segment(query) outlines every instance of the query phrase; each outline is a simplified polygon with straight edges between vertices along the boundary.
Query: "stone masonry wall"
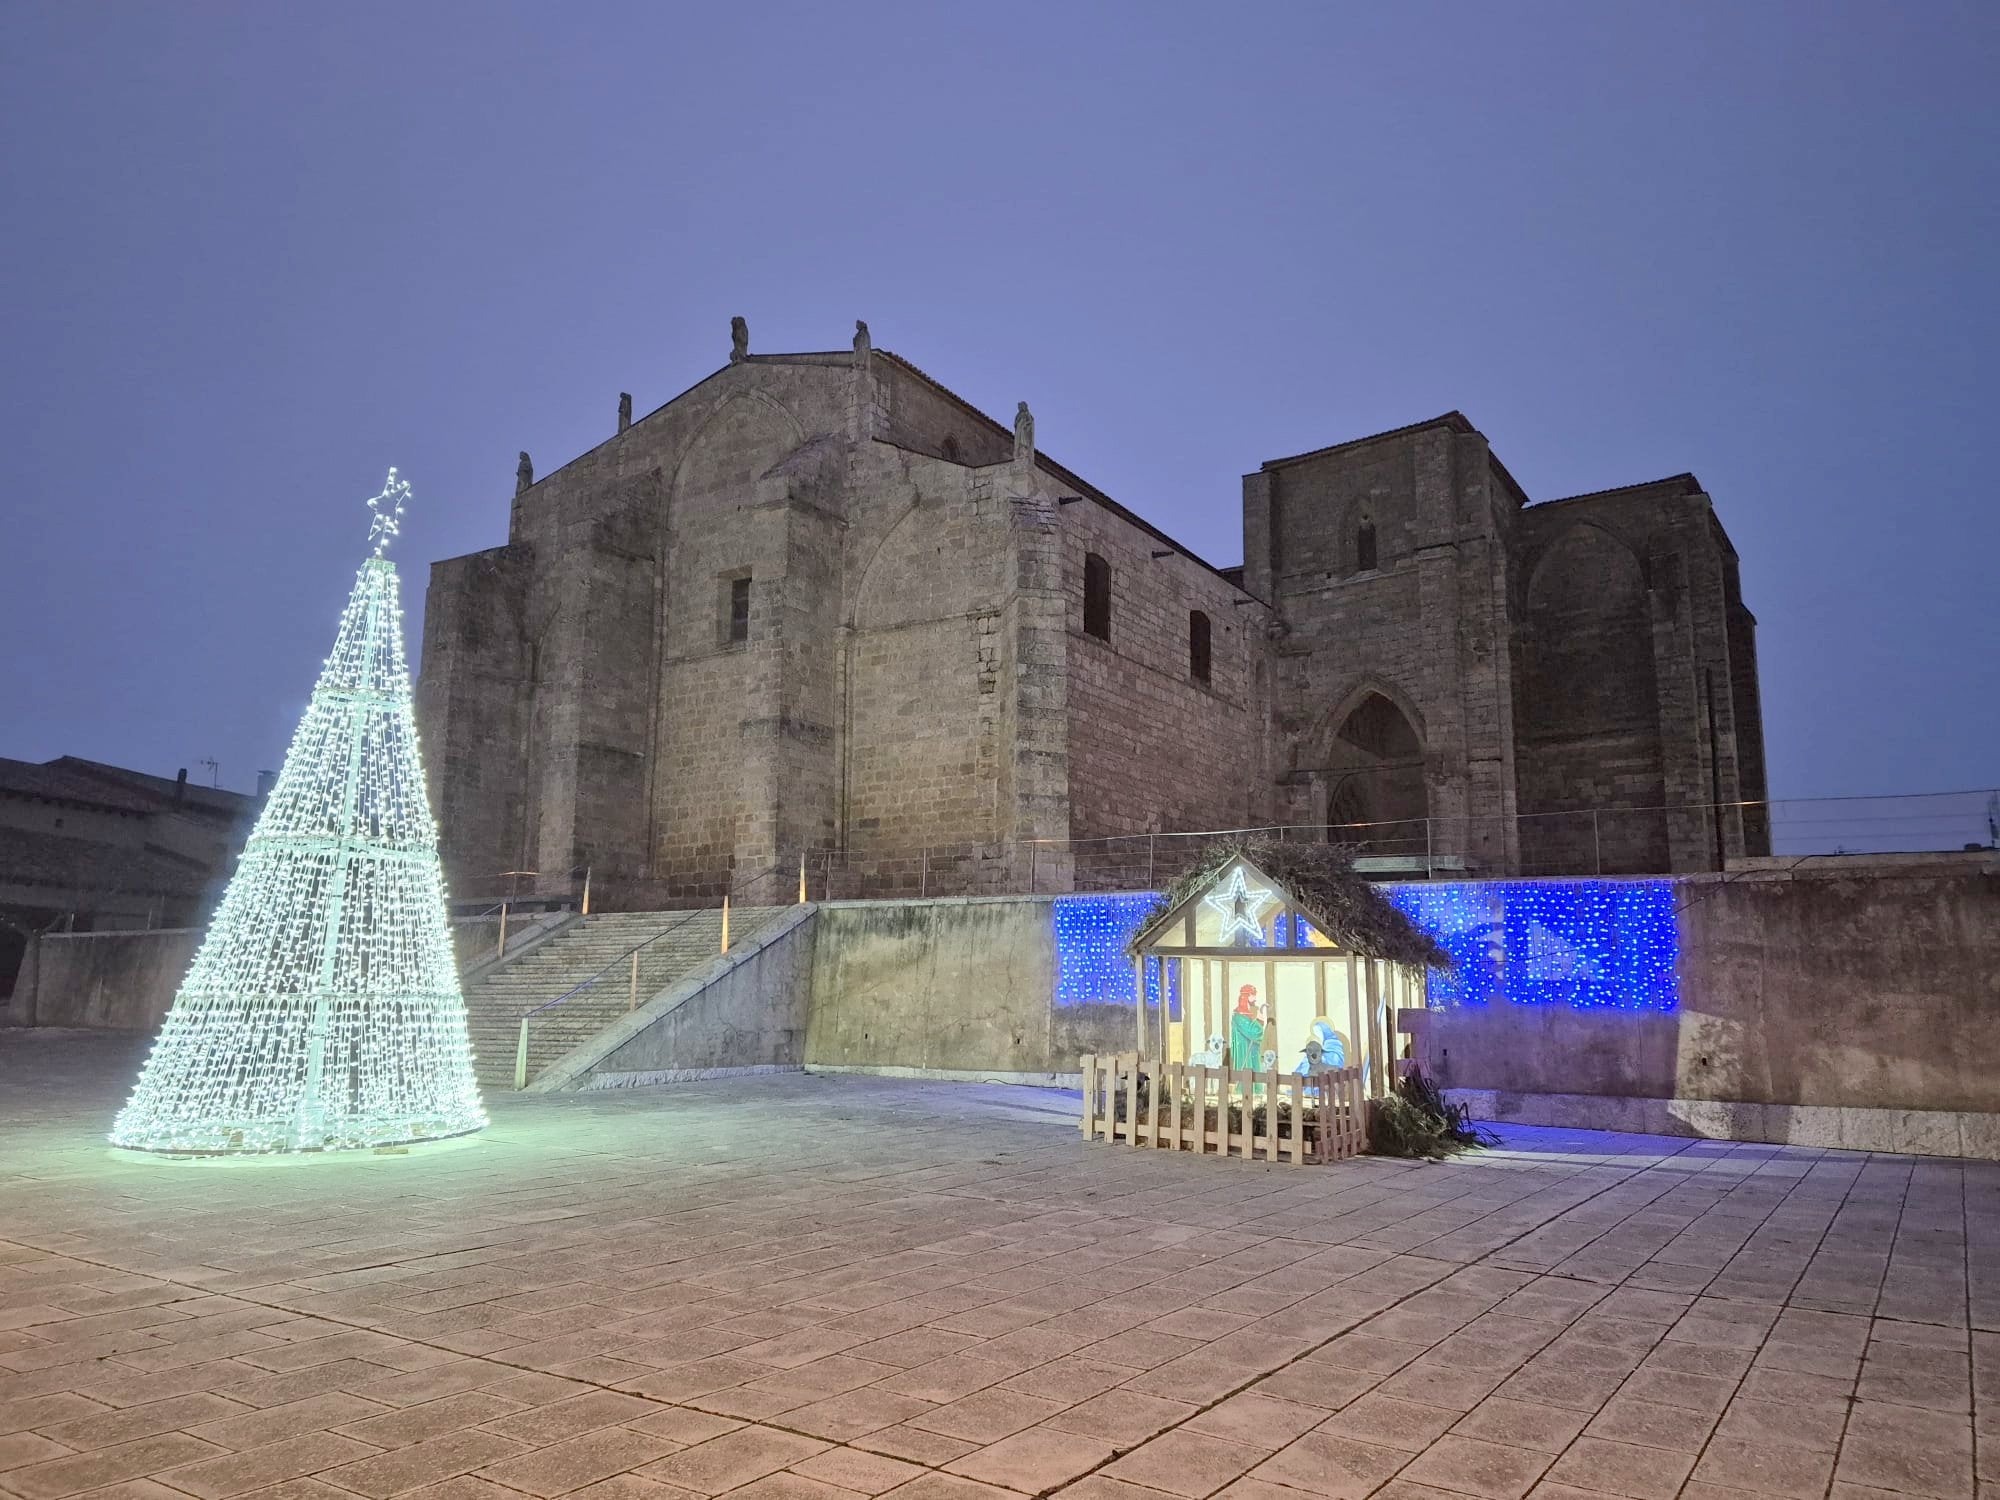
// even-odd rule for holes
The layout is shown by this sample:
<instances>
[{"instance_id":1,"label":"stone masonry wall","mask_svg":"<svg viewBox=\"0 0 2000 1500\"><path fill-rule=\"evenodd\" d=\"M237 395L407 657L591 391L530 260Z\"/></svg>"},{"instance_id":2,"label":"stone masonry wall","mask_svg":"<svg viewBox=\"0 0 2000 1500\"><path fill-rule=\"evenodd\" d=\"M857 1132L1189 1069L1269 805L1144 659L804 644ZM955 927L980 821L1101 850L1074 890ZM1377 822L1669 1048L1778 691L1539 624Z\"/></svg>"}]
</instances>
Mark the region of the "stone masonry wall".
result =
<instances>
[{"instance_id":1,"label":"stone masonry wall","mask_svg":"<svg viewBox=\"0 0 2000 1500\"><path fill-rule=\"evenodd\" d=\"M1532 507L1521 512L1515 565L1526 643L1517 691L1525 868L1532 872L1697 870L1716 867L1718 836L1724 856L1745 853L1742 814L1730 806L1719 823L1707 806L1761 795L1761 732L1754 729L1759 768L1748 792L1735 764L1738 704L1754 715L1754 696L1738 687L1730 623L1734 555L1713 520L1711 504L1690 475Z\"/></svg>"},{"instance_id":2,"label":"stone masonry wall","mask_svg":"<svg viewBox=\"0 0 2000 1500\"><path fill-rule=\"evenodd\" d=\"M1258 680L1267 610L1212 570L1086 497L1059 507L1068 618L1069 764L1072 835L1079 840L1156 831L1242 827L1268 817L1265 712ZM1104 641L1084 631L1085 558L1095 552L1110 567L1110 639ZM1210 619L1210 681L1195 681L1190 662L1190 614L1198 609ZM1093 850L1078 848L1079 861L1092 857Z\"/></svg>"},{"instance_id":3,"label":"stone masonry wall","mask_svg":"<svg viewBox=\"0 0 2000 1500\"><path fill-rule=\"evenodd\" d=\"M538 894L574 893L587 866L602 906L710 899L760 877L775 890L803 853L850 877L840 894L922 888L933 858L954 862L947 888L982 891L1130 882L1171 867L1089 860L1090 839L1282 822L1366 821L1371 797L1422 852L1463 856L1477 871L1702 868L1768 840L1761 814L1732 804L1764 795L1753 620L1742 601L1734 551L1690 476L1533 507L1461 415L1269 464L1244 480L1245 561L1240 588L1047 459L1016 466L1012 433L891 354L864 348L830 353L746 356L515 495L507 545L433 567L417 703L450 881L465 896L523 883L499 872L530 870ZM1085 555L1110 563L1110 641L1082 630ZM1192 678L1191 610L1210 621L1211 680ZM749 639L729 639L730 587L749 579ZM1641 810L1591 822L1586 855L1581 814L1611 803ZM1362 523L1373 527L1373 565L1362 567ZM1358 708L1374 727L1341 731Z\"/></svg>"},{"instance_id":4,"label":"stone masonry wall","mask_svg":"<svg viewBox=\"0 0 2000 1500\"><path fill-rule=\"evenodd\" d=\"M531 701L531 663L521 624L529 549L512 545L437 563L431 569L419 679L414 694L431 806L438 818L443 856L454 893L476 895L505 889L499 871L521 868L525 856L526 728Z\"/></svg>"},{"instance_id":5,"label":"stone masonry wall","mask_svg":"<svg viewBox=\"0 0 2000 1500\"><path fill-rule=\"evenodd\" d=\"M1538 553L1522 560L1528 574L1518 684L1521 804L1532 813L1522 824L1523 873L1625 873L1666 869L1665 818L1656 812L1612 816L1605 808L1658 809L1664 793L1649 597L1641 557L1609 530L1574 518Z\"/></svg>"},{"instance_id":6,"label":"stone masonry wall","mask_svg":"<svg viewBox=\"0 0 2000 1500\"><path fill-rule=\"evenodd\" d=\"M797 834L781 840L780 815L815 826L828 815L829 775L797 776L796 758L831 760L833 732L824 703L797 702L798 656L811 657L811 671L832 672L832 646L799 626L822 615L829 583L824 566L802 563L793 546L794 490L826 483L809 462L798 474L771 473L845 420L837 386L845 373L814 368L799 373L761 365L737 368L729 396L706 417L680 458L669 502L653 791L651 853L655 878L679 895L714 897L795 857ZM740 576L751 580L748 641L729 640L731 585Z\"/></svg>"},{"instance_id":7,"label":"stone masonry wall","mask_svg":"<svg viewBox=\"0 0 2000 1500\"><path fill-rule=\"evenodd\" d=\"M1502 561L1517 494L1494 468L1478 434L1441 422L1279 464L1245 480L1247 526L1268 535L1269 588L1283 621L1274 654L1274 705L1282 750L1286 821L1323 826L1345 780L1354 787L1342 818L1383 823L1389 853L1458 853L1492 869L1508 867L1513 780L1508 626ZM1392 703L1421 743L1423 797L1392 791L1391 762L1357 753L1340 735L1346 717L1372 692ZM1362 526L1374 528L1375 566L1363 568Z\"/></svg>"},{"instance_id":8,"label":"stone masonry wall","mask_svg":"<svg viewBox=\"0 0 2000 1500\"><path fill-rule=\"evenodd\" d=\"M1002 606L1008 541L1006 512L998 496L971 470L876 443L865 459L870 471L866 493L894 497L877 524L863 527L849 554L853 581L847 612L842 812L846 857L853 866L893 866L876 889L917 888L924 849L994 841L1001 836L1001 810L996 792L1003 752L1000 739Z\"/></svg>"}]
</instances>

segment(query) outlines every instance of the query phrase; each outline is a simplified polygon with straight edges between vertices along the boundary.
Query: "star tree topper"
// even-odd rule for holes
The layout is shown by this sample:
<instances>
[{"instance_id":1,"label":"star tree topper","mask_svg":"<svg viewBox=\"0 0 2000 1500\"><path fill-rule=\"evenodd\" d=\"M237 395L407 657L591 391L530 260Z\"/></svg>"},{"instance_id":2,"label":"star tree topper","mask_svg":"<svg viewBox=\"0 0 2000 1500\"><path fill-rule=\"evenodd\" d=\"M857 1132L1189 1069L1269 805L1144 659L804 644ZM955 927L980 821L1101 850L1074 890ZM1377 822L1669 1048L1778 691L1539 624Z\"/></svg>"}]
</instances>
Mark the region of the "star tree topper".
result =
<instances>
[{"instance_id":1,"label":"star tree topper","mask_svg":"<svg viewBox=\"0 0 2000 1500\"><path fill-rule=\"evenodd\" d=\"M400 521L411 492L409 483L398 479L396 469L392 466L388 471L384 491L366 501L372 515L369 538L374 544L373 557L379 559L383 557L389 545L400 532Z\"/></svg>"},{"instance_id":2,"label":"star tree topper","mask_svg":"<svg viewBox=\"0 0 2000 1500\"><path fill-rule=\"evenodd\" d=\"M1261 944L1264 938L1259 914L1274 898L1273 891L1248 886L1243 868L1239 865L1234 871L1227 886L1213 891L1204 898L1204 904L1216 910L1223 918L1222 938L1226 941L1240 929L1250 941Z\"/></svg>"}]
</instances>

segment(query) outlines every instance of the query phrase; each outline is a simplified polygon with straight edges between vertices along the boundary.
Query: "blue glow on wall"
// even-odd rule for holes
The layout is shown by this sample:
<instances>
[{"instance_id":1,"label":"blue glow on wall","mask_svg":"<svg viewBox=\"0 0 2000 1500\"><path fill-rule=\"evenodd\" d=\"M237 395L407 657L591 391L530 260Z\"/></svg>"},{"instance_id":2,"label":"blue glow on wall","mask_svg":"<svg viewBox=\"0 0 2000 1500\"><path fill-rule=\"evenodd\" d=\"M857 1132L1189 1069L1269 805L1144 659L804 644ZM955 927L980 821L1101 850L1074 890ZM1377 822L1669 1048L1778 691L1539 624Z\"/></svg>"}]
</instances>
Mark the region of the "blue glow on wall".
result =
<instances>
[{"instance_id":1,"label":"blue glow on wall","mask_svg":"<svg viewBox=\"0 0 2000 1500\"><path fill-rule=\"evenodd\" d=\"M1431 995L1442 1004L1484 1005L1500 999L1515 1004L1562 1004L1578 1009L1673 1011L1678 1003L1679 929L1675 886L1669 880L1625 881L1425 883L1384 886L1385 895L1455 957L1456 971L1431 975Z\"/></svg>"},{"instance_id":2,"label":"blue glow on wall","mask_svg":"<svg viewBox=\"0 0 2000 1500\"><path fill-rule=\"evenodd\" d=\"M1445 882L1388 885L1381 888L1399 908L1454 956L1458 968L1431 976L1431 994L1441 1004L1485 1005L1499 999L1516 1004L1562 1004L1573 1008L1646 1012L1673 1011L1678 1005L1679 930L1676 887L1670 880L1587 881ZM1132 968L1124 948L1157 899L1151 893L1062 896L1052 903L1057 959L1055 1005L1132 1005ZM1147 963L1148 1006L1156 1013L1161 1002L1160 963ZM1181 1017L1179 985L1172 984L1166 997L1170 1021Z\"/></svg>"},{"instance_id":3,"label":"blue glow on wall","mask_svg":"<svg viewBox=\"0 0 2000 1500\"><path fill-rule=\"evenodd\" d=\"M1057 958L1055 1005L1059 1007L1093 1004L1133 1005L1132 965L1125 948L1157 901L1153 893L1076 895L1057 897L1053 903L1053 924ZM1157 1010L1161 1002L1161 963L1150 958L1145 965L1148 1009ZM1169 1020L1180 1020L1179 984L1171 983L1168 996Z\"/></svg>"}]
</instances>

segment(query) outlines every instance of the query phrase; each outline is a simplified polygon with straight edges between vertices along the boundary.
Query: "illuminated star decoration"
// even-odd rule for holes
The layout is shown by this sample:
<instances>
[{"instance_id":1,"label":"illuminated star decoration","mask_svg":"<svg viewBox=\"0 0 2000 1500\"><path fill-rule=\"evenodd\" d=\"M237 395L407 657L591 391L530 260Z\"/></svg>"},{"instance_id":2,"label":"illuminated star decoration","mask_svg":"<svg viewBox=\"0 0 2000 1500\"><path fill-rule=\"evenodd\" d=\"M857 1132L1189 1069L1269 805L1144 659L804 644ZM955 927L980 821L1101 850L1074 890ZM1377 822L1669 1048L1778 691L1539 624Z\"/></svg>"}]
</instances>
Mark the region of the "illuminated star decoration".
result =
<instances>
[{"instance_id":1,"label":"illuminated star decoration","mask_svg":"<svg viewBox=\"0 0 2000 1500\"><path fill-rule=\"evenodd\" d=\"M408 482L399 480L393 465L388 471L384 490L367 501L372 517L368 540L374 544L373 557L381 558L392 540L400 533L400 520L411 492Z\"/></svg>"},{"instance_id":2,"label":"illuminated star decoration","mask_svg":"<svg viewBox=\"0 0 2000 1500\"><path fill-rule=\"evenodd\" d=\"M1272 890L1249 887L1240 864L1234 871L1227 886L1213 891L1204 898L1204 903L1219 913L1223 919L1222 938L1225 943L1240 929L1251 942L1262 944L1264 937L1260 919L1261 910L1275 899Z\"/></svg>"}]
</instances>

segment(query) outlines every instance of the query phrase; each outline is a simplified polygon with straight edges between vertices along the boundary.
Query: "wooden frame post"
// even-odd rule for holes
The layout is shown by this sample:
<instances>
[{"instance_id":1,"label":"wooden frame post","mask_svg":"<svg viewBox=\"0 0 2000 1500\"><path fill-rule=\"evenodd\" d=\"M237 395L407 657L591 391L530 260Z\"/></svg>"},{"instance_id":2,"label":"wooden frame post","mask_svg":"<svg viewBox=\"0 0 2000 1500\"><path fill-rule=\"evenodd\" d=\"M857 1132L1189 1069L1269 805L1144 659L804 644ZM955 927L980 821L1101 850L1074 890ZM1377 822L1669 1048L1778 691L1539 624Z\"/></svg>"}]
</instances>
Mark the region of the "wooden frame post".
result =
<instances>
[{"instance_id":1,"label":"wooden frame post","mask_svg":"<svg viewBox=\"0 0 2000 1500\"><path fill-rule=\"evenodd\" d=\"M1372 1079L1371 1097L1384 1097L1389 1091L1382 1022L1381 977L1379 973L1380 960L1367 960L1365 981L1367 1004L1367 1042Z\"/></svg>"},{"instance_id":2,"label":"wooden frame post","mask_svg":"<svg viewBox=\"0 0 2000 1500\"><path fill-rule=\"evenodd\" d=\"M1347 1056L1342 1060L1348 1066L1362 1066L1366 1060L1365 1036L1361 1028L1360 982L1358 968L1359 960L1350 952L1346 957L1348 1004Z\"/></svg>"}]
</instances>

